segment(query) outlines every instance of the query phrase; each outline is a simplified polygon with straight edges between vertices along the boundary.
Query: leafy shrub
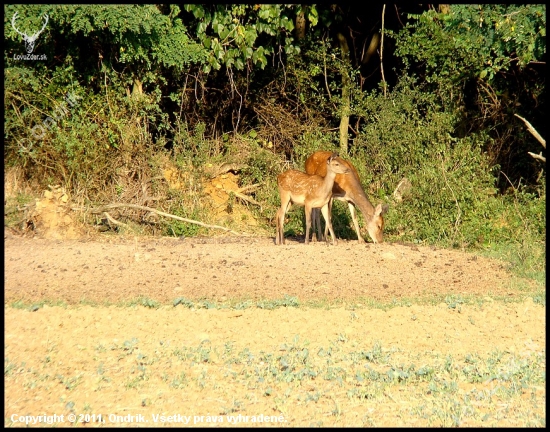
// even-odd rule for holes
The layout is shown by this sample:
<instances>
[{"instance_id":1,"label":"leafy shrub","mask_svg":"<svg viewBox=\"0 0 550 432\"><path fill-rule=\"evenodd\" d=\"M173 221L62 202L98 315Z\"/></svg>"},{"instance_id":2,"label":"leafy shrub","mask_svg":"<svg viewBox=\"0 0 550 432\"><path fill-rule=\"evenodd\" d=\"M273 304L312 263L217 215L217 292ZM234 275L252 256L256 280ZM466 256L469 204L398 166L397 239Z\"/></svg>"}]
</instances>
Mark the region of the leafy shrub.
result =
<instances>
[{"instance_id":1,"label":"leafy shrub","mask_svg":"<svg viewBox=\"0 0 550 432\"><path fill-rule=\"evenodd\" d=\"M6 109L5 160L10 165L24 167L27 178L36 180L43 186L53 183L61 183L74 194L83 192L91 201L99 201L114 192L115 186L122 187L119 181L130 181L134 178L142 178L143 171L148 169L147 160L152 150L150 136L147 132L148 116L155 116L158 111L151 105L155 96L148 96L140 101L134 101L124 96L123 88L107 88L104 94L95 94L77 84L69 58L69 66L56 68L51 72L40 73L13 68L7 68L5 84L7 90L5 102L11 109Z\"/></svg>"},{"instance_id":2,"label":"leafy shrub","mask_svg":"<svg viewBox=\"0 0 550 432\"><path fill-rule=\"evenodd\" d=\"M368 121L355 140L353 149L355 162L368 195L388 200L401 178L406 177L412 182L412 193L405 201L393 205L387 216L387 232L391 238L412 241L422 241L464 246L477 243L488 217L487 199L495 193L493 171L481 149L487 137L481 134L457 138L454 134L455 117L447 112L436 96L415 86L415 79L404 77L394 91L385 98L376 93L357 98L357 111Z\"/></svg>"}]
</instances>

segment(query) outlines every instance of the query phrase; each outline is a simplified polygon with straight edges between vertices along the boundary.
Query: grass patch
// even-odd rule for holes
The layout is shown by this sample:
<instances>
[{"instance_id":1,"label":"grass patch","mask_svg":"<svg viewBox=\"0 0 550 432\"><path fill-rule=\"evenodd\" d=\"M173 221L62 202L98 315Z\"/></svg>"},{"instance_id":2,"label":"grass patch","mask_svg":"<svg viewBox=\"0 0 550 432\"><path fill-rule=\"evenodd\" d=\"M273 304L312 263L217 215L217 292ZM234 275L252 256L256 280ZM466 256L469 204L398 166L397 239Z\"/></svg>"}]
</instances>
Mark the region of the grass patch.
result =
<instances>
[{"instance_id":1,"label":"grass patch","mask_svg":"<svg viewBox=\"0 0 550 432\"><path fill-rule=\"evenodd\" d=\"M521 284L521 279L528 279L536 282L537 286L545 286L546 276L545 243L536 241L529 242L525 240L515 243L498 244L491 248L485 249L479 252L479 255L491 258L495 258L507 262L509 266L508 269L519 279L514 282L520 290L525 289Z\"/></svg>"},{"instance_id":2,"label":"grass patch","mask_svg":"<svg viewBox=\"0 0 550 432\"><path fill-rule=\"evenodd\" d=\"M15 309L26 309L33 312L39 310L45 306L52 307L60 307L65 309L69 306L65 301L61 300L43 300L35 302L29 302L22 300L17 300L9 304L9 306Z\"/></svg>"},{"instance_id":3,"label":"grass patch","mask_svg":"<svg viewBox=\"0 0 550 432\"><path fill-rule=\"evenodd\" d=\"M18 192L15 196L10 197L6 197L4 209L4 220L5 226L17 228L24 220L24 216L25 208L34 201L34 197L29 194Z\"/></svg>"},{"instance_id":4,"label":"grass patch","mask_svg":"<svg viewBox=\"0 0 550 432\"><path fill-rule=\"evenodd\" d=\"M154 309L174 307L182 307L190 309L243 310L254 308L269 310L274 310L280 308L321 309L326 310L344 308L351 311L365 309L376 309L387 311L397 307L409 307L413 305L426 306L437 306L445 303L450 309L459 310L462 305L475 305L480 306L494 302L506 304L523 302L527 298L532 298L535 304L546 305L546 292L544 288L535 289L531 288L520 295L513 296L489 293L482 296L474 294L468 295L431 294L427 296L406 297L384 301L366 297L358 297L352 301L348 299L312 299L302 301L296 297L287 295L280 299L263 299L254 301L250 299L233 299L221 302L207 299L194 300L179 296L169 303L159 301L143 296L127 301L112 302L83 299L76 306L134 308L140 306L150 309ZM37 311L45 306L67 308L71 306L63 300L45 300L37 302L29 302L22 300L11 302L8 306L14 309L26 309L30 311ZM516 286L523 287L519 279ZM511 286L512 290L522 292L519 288L515 290Z\"/></svg>"}]
</instances>

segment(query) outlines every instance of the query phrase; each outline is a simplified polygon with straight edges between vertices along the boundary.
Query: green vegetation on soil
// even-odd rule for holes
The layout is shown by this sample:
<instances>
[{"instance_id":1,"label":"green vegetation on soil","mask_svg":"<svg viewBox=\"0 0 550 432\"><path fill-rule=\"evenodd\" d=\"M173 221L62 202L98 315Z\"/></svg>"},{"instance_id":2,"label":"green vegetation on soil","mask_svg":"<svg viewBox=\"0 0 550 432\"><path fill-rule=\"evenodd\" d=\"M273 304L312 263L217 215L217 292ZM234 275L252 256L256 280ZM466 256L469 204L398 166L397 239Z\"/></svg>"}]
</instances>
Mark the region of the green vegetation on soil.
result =
<instances>
[{"instance_id":1,"label":"green vegetation on soil","mask_svg":"<svg viewBox=\"0 0 550 432\"><path fill-rule=\"evenodd\" d=\"M352 26L362 11L338 6L261 5L107 6L4 5L6 23L4 159L7 171L16 172L19 186L7 198L7 223L21 223L30 189L35 196L49 186L62 185L74 206L84 208L81 220L99 227L107 220L84 210L115 202L141 204L145 202L174 215L209 222L216 216L202 189L215 167L236 163L241 188L251 187L250 197L259 205L248 206L263 232L274 232L274 215L279 204L275 177L287 167L302 169L306 156L319 149L338 150L355 165L370 200L390 204L386 226L387 240L482 250L508 259L518 271L540 280L545 260L545 165L527 154L542 149L515 114L523 116L545 137L545 5L456 5L392 11L376 6L372 34L362 24L354 46L339 32L337 22ZM208 235L209 229L163 217L143 225L139 210L119 213L120 225L108 224L106 229L180 236ZM354 238L348 211L337 202L333 211L337 237ZM21 61L22 33L44 27L33 48L40 61ZM286 235L303 235L303 211L291 211ZM392 193L403 177L409 178L413 189L399 202ZM369 50L369 60L361 52L369 43L385 55L381 64ZM240 200L233 194L227 204L228 213ZM344 120L350 124L346 135L337 131ZM180 181L171 181L165 173L172 168ZM229 218L227 227L248 225Z\"/></svg>"},{"instance_id":2,"label":"green vegetation on soil","mask_svg":"<svg viewBox=\"0 0 550 432\"><path fill-rule=\"evenodd\" d=\"M217 230L133 208L120 208L110 213L96 209L115 203L144 206L184 218L225 227L249 235L273 236L278 206L277 175L290 168L304 170L305 159L316 150L337 151L357 168L364 190L373 204L389 204L385 220L385 241L453 248L503 260L515 277L510 286L515 302L531 298L537 307L545 306L546 176L545 165L546 107L546 5L513 5L372 5L368 11L350 5L8 5L4 5L4 140L5 226L20 232L36 231L37 198L59 187L64 206L79 216L78 224L105 236L122 234L185 237L208 236ZM241 413L245 404L263 402L273 414L285 413L291 406L321 407L312 426L332 425L355 409L375 403L380 412L424 426L545 426L545 351L525 357L504 349L482 354L444 355L427 351L413 354L376 344L367 348L350 345L344 332L329 345L311 348L306 340L297 340L274 351L251 346L235 350L228 339L225 346L156 343L156 348L139 349L138 337L96 347L92 352L97 380L93 392L112 386L119 362L132 364L115 383L136 394L154 382L188 393L215 394L226 383L243 390L229 402L214 402L215 414L226 416ZM63 406L74 412L73 394L88 385L86 372L51 364L54 347L39 366L5 356L5 384L21 383L25 391L61 389ZM262 301L236 299L220 302L174 297L172 311L260 309L267 314L285 308L318 308L318 312L339 306L322 301L306 303L292 296ZM452 313L487 301L479 296L443 295L380 304L369 298L355 299L361 307L345 304L349 311L444 303ZM214 178L234 172L239 185L220 206L207 191ZM334 203L333 222L337 238L356 239L347 205ZM50 299L31 304L20 301L5 307L13 313L41 313L45 305L70 309L62 300ZM116 306L153 313L168 306L143 296ZM288 214L285 236L304 235L303 210L295 207ZM380 426L383 416L362 413L345 419L350 425ZM409 179L412 188L400 197L395 190L402 179ZM165 406L145 396L140 406ZM81 412L95 413L95 406L78 406ZM491 299L500 305L511 301L504 297ZM5 425L18 426L5 417Z\"/></svg>"},{"instance_id":3,"label":"green vegetation on soil","mask_svg":"<svg viewBox=\"0 0 550 432\"><path fill-rule=\"evenodd\" d=\"M231 415L247 416L262 414L280 416L292 426L386 426L390 425L447 427L490 426L545 427L545 353L540 336L533 342L534 326L543 325L542 307L527 302L510 308L492 305L466 306L462 311L424 306L405 308L393 314L381 311L373 312L333 311L327 319L343 324L341 332L311 332L311 338L298 336L304 329L296 329L296 333L278 334L285 327L278 321L270 328L259 326L242 338L231 332L241 326L236 319L207 311L197 313L172 309L157 313L140 305L140 315L145 327L137 328L128 322L128 308L98 309L95 317L91 316L92 308L70 308L68 313L85 321L97 330L87 341L49 333L46 342L24 359L10 344L5 360L5 383L9 391L23 389L40 394L58 395L49 406L65 407L64 412L104 415L122 405L128 413L145 415L149 422L151 413L174 410L173 414L222 416L221 422L229 423ZM44 320L50 325L67 322L67 314L58 314L55 307L42 312L7 312L12 319L28 313L33 326ZM499 341L492 346L490 329L503 323L521 325L516 335L504 340L502 330L498 328ZM415 337L413 342L403 335L405 320L422 332L427 330L429 339ZM253 312L252 319L265 323L275 317L265 310ZM299 320L323 320L317 311L301 311ZM72 359L79 367L67 365L65 355L68 345L74 350ZM218 321L218 325L192 326L198 320ZM380 338L391 342L383 342L375 336L386 323L392 323ZM24 332L24 325L10 325L7 334L12 337L15 326ZM181 329L168 328L175 318ZM199 426L209 426L213 421L201 420ZM16 426L8 415L4 424ZM441 328L430 328L436 321L442 322ZM372 331L364 333L368 320ZM198 332L201 341L192 342ZM10 408L16 402L8 397ZM202 405L206 397L209 402L206 408ZM264 341L252 344L251 338ZM112 333L111 325L121 333Z\"/></svg>"}]
</instances>

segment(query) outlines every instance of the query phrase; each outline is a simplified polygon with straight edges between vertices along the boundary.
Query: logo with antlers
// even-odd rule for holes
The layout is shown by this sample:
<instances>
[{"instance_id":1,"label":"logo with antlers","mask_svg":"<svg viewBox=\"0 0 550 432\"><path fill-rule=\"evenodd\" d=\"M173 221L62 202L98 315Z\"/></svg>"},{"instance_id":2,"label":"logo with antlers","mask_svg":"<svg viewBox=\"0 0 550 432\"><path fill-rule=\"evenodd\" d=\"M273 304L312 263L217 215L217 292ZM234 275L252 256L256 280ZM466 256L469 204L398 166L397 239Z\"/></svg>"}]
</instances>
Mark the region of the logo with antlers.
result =
<instances>
[{"instance_id":1,"label":"logo with antlers","mask_svg":"<svg viewBox=\"0 0 550 432\"><path fill-rule=\"evenodd\" d=\"M43 31L47 24L49 18L47 14L45 14L45 21L43 27L37 32L31 36L29 36L25 33L23 33L17 29L15 25L15 21L19 13L15 12L11 20L12 26L16 32L20 34L23 38L28 55L32 53L35 47L35 43L38 37Z\"/></svg>"}]
</instances>

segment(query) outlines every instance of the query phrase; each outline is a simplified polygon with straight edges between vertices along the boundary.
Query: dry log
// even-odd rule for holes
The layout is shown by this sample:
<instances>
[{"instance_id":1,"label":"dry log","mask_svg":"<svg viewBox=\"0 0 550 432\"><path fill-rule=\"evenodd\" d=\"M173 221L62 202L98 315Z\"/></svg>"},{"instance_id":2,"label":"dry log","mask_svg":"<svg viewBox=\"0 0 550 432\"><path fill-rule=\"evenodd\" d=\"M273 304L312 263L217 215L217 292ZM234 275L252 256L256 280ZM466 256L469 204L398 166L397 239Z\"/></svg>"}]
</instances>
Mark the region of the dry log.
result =
<instances>
[{"instance_id":1,"label":"dry log","mask_svg":"<svg viewBox=\"0 0 550 432\"><path fill-rule=\"evenodd\" d=\"M163 216L182 221L188 223L195 224L206 228L215 229L220 229L235 235L244 235L246 234L239 233L223 226L206 224L202 222L170 214L148 207L134 204L118 203L112 203L114 204L109 204L96 209L89 210L93 213L105 213L106 210L123 207L126 208L131 208L146 211L152 212Z\"/></svg>"}]
</instances>

